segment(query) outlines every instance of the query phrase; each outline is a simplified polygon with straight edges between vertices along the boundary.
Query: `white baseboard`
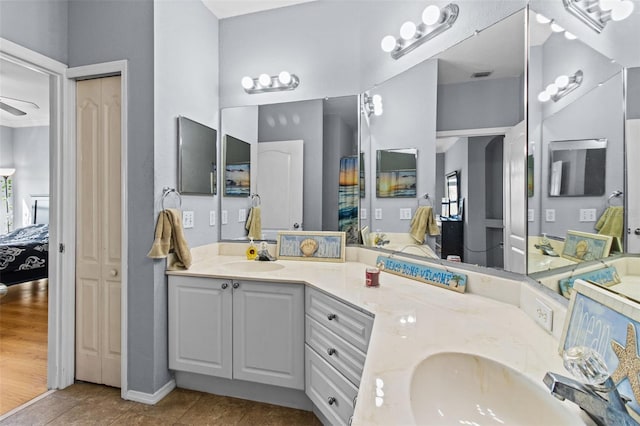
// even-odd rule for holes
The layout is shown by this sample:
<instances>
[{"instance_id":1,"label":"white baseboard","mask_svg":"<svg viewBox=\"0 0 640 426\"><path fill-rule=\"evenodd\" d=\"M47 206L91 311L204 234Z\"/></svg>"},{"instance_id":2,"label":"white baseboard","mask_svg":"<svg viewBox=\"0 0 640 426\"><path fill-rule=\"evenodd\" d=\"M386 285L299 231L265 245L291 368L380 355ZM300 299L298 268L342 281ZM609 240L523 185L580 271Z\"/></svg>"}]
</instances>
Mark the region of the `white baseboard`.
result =
<instances>
[{"instance_id":1,"label":"white baseboard","mask_svg":"<svg viewBox=\"0 0 640 426\"><path fill-rule=\"evenodd\" d=\"M174 379L173 379L168 382L162 387L154 393L150 394L138 391L128 390L124 398L124 399L149 405L154 405L160 401L172 391L176 387L176 383Z\"/></svg>"}]
</instances>

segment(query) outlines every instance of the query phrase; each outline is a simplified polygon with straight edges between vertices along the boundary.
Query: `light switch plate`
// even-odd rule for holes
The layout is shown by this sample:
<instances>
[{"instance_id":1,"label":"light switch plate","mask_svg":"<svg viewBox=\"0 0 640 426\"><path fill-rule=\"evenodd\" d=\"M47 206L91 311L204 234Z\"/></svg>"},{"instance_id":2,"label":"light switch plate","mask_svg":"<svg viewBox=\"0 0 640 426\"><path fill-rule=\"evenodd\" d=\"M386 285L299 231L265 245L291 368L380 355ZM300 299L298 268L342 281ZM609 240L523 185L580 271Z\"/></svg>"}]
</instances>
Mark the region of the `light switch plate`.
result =
<instances>
[{"instance_id":1,"label":"light switch plate","mask_svg":"<svg viewBox=\"0 0 640 426\"><path fill-rule=\"evenodd\" d=\"M536 322L542 326L546 330L551 332L553 323L553 311L550 307L540 300L536 298L535 307L535 318Z\"/></svg>"},{"instance_id":2,"label":"light switch plate","mask_svg":"<svg viewBox=\"0 0 640 426\"><path fill-rule=\"evenodd\" d=\"M361 208L360 211L360 218L364 220L368 219L367 218L367 209L365 208Z\"/></svg>"},{"instance_id":3,"label":"light switch plate","mask_svg":"<svg viewBox=\"0 0 640 426\"><path fill-rule=\"evenodd\" d=\"M193 228L194 226L194 212L192 211L183 211L182 220L184 229Z\"/></svg>"},{"instance_id":4,"label":"light switch plate","mask_svg":"<svg viewBox=\"0 0 640 426\"><path fill-rule=\"evenodd\" d=\"M411 208L401 208L400 211L400 220L410 220L411 218Z\"/></svg>"},{"instance_id":5,"label":"light switch plate","mask_svg":"<svg viewBox=\"0 0 640 426\"><path fill-rule=\"evenodd\" d=\"M222 210L221 213L221 223L224 225L228 224L228 211L226 210Z\"/></svg>"},{"instance_id":6,"label":"light switch plate","mask_svg":"<svg viewBox=\"0 0 640 426\"><path fill-rule=\"evenodd\" d=\"M245 222L247 217L247 214L246 209L242 208L238 210L238 222Z\"/></svg>"},{"instance_id":7,"label":"light switch plate","mask_svg":"<svg viewBox=\"0 0 640 426\"><path fill-rule=\"evenodd\" d=\"M380 208L376 208L374 211L374 215L376 220L381 220L382 218L382 209Z\"/></svg>"},{"instance_id":8,"label":"light switch plate","mask_svg":"<svg viewBox=\"0 0 640 426\"><path fill-rule=\"evenodd\" d=\"M546 222L555 222L555 209L546 209L545 212L545 218Z\"/></svg>"},{"instance_id":9,"label":"light switch plate","mask_svg":"<svg viewBox=\"0 0 640 426\"><path fill-rule=\"evenodd\" d=\"M528 221L529 222L534 222L535 218L535 210L533 209L528 209L527 215Z\"/></svg>"},{"instance_id":10,"label":"light switch plate","mask_svg":"<svg viewBox=\"0 0 640 426\"><path fill-rule=\"evenodd\" d=\"M216 222L216 212L215 210L211 210L209 216L209 225L211 226L215 226Z\"/></svg>"},{"instance_id":11,"label":"light switch plate","mask_svg":"<svg viewBox=\"0 0 640 426\"><path fill-rule=\"evenodd\" d=\"M579 220L581 222L595 222L596 220L596 209L580 209Z\"/></svg>"}]
</instances>

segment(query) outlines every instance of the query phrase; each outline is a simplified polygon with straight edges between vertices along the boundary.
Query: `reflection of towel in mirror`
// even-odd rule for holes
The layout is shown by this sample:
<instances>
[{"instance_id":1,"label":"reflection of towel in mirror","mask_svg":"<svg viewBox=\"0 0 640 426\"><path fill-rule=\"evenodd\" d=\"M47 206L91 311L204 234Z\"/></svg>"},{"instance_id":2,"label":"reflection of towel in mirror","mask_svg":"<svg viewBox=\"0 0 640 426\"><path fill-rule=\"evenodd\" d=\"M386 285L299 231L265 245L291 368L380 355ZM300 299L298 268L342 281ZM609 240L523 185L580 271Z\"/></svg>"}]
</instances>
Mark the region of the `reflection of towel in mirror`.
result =
<instances>
[{"instance_id":1,"label":"reflection of towel in mirror","mask_svg":"<svg viewBox=\"0 0 640 426\"><path fill-rule=\"evenodd\" d=\"M261 222L261 208L258 206L251 208L246 222L245 227L248 232L248 238L250 239L257 240L262 239Z\"/></svg>"},{"instance_id":2,"label":"reflection of towel in mirror","mask_svg":"<svg viewBox=\"0 0 640 426\"><path fill-rule=\"evenodd\" d=\"M424 244L425 234L427 233L432 236L439 235L439 230L433 214L433 210L431 206L419 206L417 209L411 222L410 235L420 244Z\"/></svg>"},{"instance_id":3,"label":"reflection of towel in mirror","mask_svg":"<svg viewBox=\"0 0 640 426\"><path fill-rule=\"evenodd\" d=\"M188 269L191 265L192 260L190 251L184 235L180 211L176 209L165 209L159 214L155 230L155 238L151 248L147 256L154 259L167 258L167 269L171 270L182 269Z\"/></svg>"},{"instance_id":4,"label":"reflection of towel in mirror","mask_svg":"<svg viewBox=\"0 0 640 426\"><path fill-rule=\"evenodd\" d=\"M598 230L598 234L613 236L620 243L622 238L624 225L624 206L609 206L603 213L596 224L594 229Z\"/></svg>"}]
</instances>

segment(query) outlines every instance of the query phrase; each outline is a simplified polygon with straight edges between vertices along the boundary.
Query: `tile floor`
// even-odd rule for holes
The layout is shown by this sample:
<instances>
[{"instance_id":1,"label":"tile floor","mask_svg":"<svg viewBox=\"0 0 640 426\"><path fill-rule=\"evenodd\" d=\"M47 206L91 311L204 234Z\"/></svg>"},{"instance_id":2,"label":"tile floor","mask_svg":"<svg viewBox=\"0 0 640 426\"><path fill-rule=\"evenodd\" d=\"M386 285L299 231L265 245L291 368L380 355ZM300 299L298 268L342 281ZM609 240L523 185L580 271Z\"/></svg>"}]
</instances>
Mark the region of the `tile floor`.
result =
<instances>
[{"instance_id":1,"label":"tile floor","mask_svg":"<svg viewBox=\"0 0 640 426\"><path fill-rule=\"evenodd\" d=\"M52 394L0 422L0 425L164 425L307 425L320 426L321 424L314 413L261 403L226 397L182 389L176 389L154 406L121 400L119 389L84 383L77 383L65 389Z\"/></svg>"}]
</instances>

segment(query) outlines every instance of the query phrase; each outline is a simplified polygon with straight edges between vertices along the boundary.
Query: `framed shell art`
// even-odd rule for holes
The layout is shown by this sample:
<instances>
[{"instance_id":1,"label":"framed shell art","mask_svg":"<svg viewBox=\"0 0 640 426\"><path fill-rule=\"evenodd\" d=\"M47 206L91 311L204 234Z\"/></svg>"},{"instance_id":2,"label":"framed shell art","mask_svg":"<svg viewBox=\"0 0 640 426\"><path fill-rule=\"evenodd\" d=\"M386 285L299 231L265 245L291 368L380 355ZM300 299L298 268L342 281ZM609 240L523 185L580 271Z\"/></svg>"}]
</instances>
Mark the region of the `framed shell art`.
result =
<instances>
[{"instance_id":1,"label":"framed shell art","mask_svg":"<svg viewBox=\"0 0 640 426\"><path fill-rule=\"evenodd\" d=\"M346 236L345 232L302 231L279 231L277 237L277 255L278 259L287 260L298 260L328 262L345 262L345 244Z\"/></svg>"}]
</instances>

